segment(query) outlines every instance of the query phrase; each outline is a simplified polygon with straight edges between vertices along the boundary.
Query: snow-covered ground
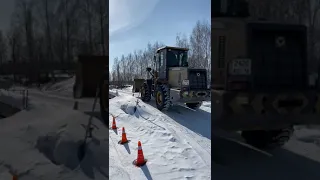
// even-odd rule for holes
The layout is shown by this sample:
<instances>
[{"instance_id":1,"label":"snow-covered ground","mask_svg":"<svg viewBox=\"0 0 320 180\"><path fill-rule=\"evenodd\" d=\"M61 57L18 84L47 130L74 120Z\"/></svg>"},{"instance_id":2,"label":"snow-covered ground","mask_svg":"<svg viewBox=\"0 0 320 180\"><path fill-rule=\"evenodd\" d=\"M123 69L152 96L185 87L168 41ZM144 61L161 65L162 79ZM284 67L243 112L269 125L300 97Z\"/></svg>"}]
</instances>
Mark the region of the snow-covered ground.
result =
<instances>
[{"instance_id":1,"label":"snow-covered ground","mask_svg":"<svg viewBox=\"0 0 320 180\"><path fill-rule=\"evenodd\" d=\"M169 112L163 113L156 109L153 103L149 104L144 103L136 97L130 92L132 87L123 90L113 91L118 96L109 100L109 109L110 113L117 117L116 120L119 130L117 131L109 130L109 145L110 179L118 179L120 180L133 179L139 180L144 179L211 179L211 131L210 108L207 108L208 102L197 111L195 111L182 107L176 107ZM132 163L137 157L137 142L141 140L144 157L149 160L146 165L140 168L133 166ZM132 141L126 146L116 144L121 138L121 127L125 127L127 138ZM136 111L133 110L139 101ZM112 118L110 115L110 123Z\"/></svg>"},{"instance_id":2,"label":"snow-covered ground","mask_svg":"<svg viewBox=\"0 0 320 180\"><path fill-rule=\"evenodd\" d=\"M77 146L84 136L84 130L80 124L86 124L89 117L81 112L70 110L65 107L48 103L38 103L32 103L32 108L27 111L23 111L11 117L0 120L0 144L2 144L0 151L0 180L11 179L11 172L19 176L19 180L36 180L77 179L81 180L98 179L107 179L108 173L108 131L100 130L94 131L94 136L96 140L89 143L87 153L83 161L80 164L77 155ZM103 127L102 122L95 120L95 126Z\"/></svg>"},{"instance_id":3,"label":"snow-covered ground","mask_svg":"<svg viewBox=\"0 0 320 180\"><path fill-rule=\"evenodd\" d=\"M34 89L30 89L30 104L29 108L9 117L0 120L0 144L2 144L0 150L0 179L11 179L12 174L17 174L20 180L63 180L80 179L78 180L101 179L108 179L109 156L108 153L108 130L100 120L94 117L92 122L100 129L95 129L93 133L93 139L88 141L87 152L82 161L80 163L77 156L78 146L80 142L84 139L85 131L81 124L87 124L93 101L94 100L84 100L78 104L80 111L73 110L73 105L74 101L70 98L53 96L46 96L43 92L38 92ZM10 104L8 96L14 101L19 101L19 95L15 94L6 94L11 92L3 91L3 96L0 100Z\"/></svg>"},{"instance_id":4,"label":"snow-covered ground","mask_svg":"<svg viewBox=\"0 0 320 180\"><path fill-rule=\"evenodd\" d=\"M118 116L116 119L118 127L125 127L130 143L122 146L117 143L121 137L121 131L116 132L106 127L99 119L98 112L90 113L94 99L79 99L79 111L72 109L75 100L71 96L67 96L67 92L72 92L73 79L62 82L45 87L40 90L36 89L29 89L30 108L7 118L1 120L1 132L0 143L4 144L11 143L0 151L0 179L9 178L10 172L14 171L24 179L107 179L107 175L112 179L124 180L129 179L211 179L211 149L210 116L210 102L206 103L199 111L193 111L180 106L164 115L154 107L139 101L139 107L135 114L130 112L138 99L130 94L130 88L117 93L118 96L110 100L110 113ZM77 146L84 135L84 129L80 126L89 120L88 114L94 114L93 122L100 128L93 132L95 139L89 143L89 149L83 161L79 163L76 156ZM140 168L136 167L131 163L137 158L137 141L141 141L145 157L148 161L146 165ZM13 100L18 96L14 95Z\"/></svg>"},{"instance_id":5,"label":"snow-covered ground","mask_svg":"<svg viewBox=\"0 0 320 180\"><path fill-rule=\"evenodd\" d=\"M110 90L116 97L110 99L110 113L116 116L117 131L110 130L111 122L111 115L107 128L99 119L99 107L94 113L90 113L93 102L93 98L81 99L77 100L79 104L79 110L73 110L74 102L72 95L73 78L56 84L49 85L41 89L29 89L30 103L30 109L21 111L13 116L0 120L0 143L5 146L0 146L0 179L10 179L10 172L13 171L20 175L20 180L55 179L109 179L115 180L172 179L188 179L192 180L205 179L224 179L229 180L244 177L249 180L261 179L265 180L276 179L305 179L316 180L320 179L320 128L316 126L301 126L297 127L293 138L283 148L270 152L266 152L252 148L244 143L237 133L227 134L215 130L211 138L211 102L204 102L199 111L195 111L178 106L165 113L156 109L153 101L148 104L141 102L137 94L133 96L130 88L119 90ZM100 128L93 131L94 138L88 145L89 149L83 161L79 163L76 157L77 145L84 135L84 129L80 126L88 121L90 115L94 115L93 123ZM137 142L141 140L144 157L148 160L146 165L142 167L135 167L132 163L137 157ZM126 145L119 145L118 142L121 138L121 127L125 127L127 138L131 141ZM138 99L139 104L136 113L133 109ZM13 100L19 102L19 96L10 96ZM4 101L12 102L8 99Z\"/></svg>"},{"instance_id":6,"label":"snow-covered ground","mask_svg":"<svg viewBox=\"0 0 320 180\"><path fill-rule=\"evenodd\" d=\"M55 83L49 83L41 88L42 91L44 91L48 92L52 94L56 94L62 96L73 97L73 87L75 80L75 75L74 77Z\"/></svg>"}]
</instances>

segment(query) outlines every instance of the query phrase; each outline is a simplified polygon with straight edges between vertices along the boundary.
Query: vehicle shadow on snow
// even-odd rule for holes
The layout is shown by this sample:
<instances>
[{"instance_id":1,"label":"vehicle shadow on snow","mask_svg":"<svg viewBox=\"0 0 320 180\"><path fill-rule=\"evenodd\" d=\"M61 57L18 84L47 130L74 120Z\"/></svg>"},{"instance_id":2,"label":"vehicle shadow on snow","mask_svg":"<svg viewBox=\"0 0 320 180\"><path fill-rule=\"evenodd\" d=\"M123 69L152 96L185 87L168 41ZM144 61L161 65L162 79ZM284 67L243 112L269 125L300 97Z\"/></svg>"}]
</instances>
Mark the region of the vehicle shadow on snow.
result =
<instances>
[{"instance_id":1,"label":"vehicle shadow on snow","mask_svg":"<svg viewBox=\"0 0 320 180\"><path fill-rule=\"evenodd\" d=\"M244 177L248 180L256 180L258 176L261 180L280 179L288 179L297 180L303 179L316 180L320 179L320 163L302 156L294 153L286 149L282 148L268 152L273 156L268 156L267 154L241 144L242 142L237 138L234 142L217 136L212 136L212 175L216 179L224 179L229 180L241 177Z\"/></svg>"},{"instance_id":2,"label":"vehicle shadow on snow","mask_svg":"<svg viewBox=\"0 0 320 180\"><path fill-rule=\"evenodd\" d=\"M200 109L196 110L193 110L186 107L175 105L177 106L173 106L167 111L166 111L161 112L165 114L168 116L179 124L198 134L199 134L206 138L211 139L211 113L204 111ZM154 101L147 103L157 109L156 105Z\"/></svg>"}]
</instances>

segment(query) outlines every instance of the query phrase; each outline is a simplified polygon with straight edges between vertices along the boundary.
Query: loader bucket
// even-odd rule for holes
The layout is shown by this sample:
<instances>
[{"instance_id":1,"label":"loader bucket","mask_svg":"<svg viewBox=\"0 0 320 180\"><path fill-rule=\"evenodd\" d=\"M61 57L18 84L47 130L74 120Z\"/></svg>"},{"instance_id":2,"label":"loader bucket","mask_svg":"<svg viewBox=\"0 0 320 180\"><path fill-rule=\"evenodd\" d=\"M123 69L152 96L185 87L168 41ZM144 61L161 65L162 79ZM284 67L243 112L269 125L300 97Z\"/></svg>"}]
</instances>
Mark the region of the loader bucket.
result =
<instances>
[{"instance_id":1,"label":"loader bucket","mask_svg":"<svg viewBox=\"0 0 320 180\"><path fill-rule=\"evenodd\" d=\"M140 88L145 80L146 79L134 79L133 87L132 91L133 93L141 91L140 90Z\"/></svg>"}]
</instances>

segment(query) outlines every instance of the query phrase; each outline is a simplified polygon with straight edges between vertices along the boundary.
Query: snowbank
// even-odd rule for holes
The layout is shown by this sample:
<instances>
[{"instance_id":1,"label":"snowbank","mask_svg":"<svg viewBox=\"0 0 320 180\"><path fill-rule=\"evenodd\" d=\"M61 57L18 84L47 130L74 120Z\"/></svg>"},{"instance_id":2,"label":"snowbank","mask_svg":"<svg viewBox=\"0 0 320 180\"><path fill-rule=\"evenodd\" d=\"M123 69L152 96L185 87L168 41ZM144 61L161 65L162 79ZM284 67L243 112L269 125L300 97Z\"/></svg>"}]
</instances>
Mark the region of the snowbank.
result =
<instances>
[{"instance_id":1,"label":"snowbank","mask_svg":"<svg viewBox=\"0 0 320 180\"><path fill-rule=\"evenodd\" d=\"M47 92L61 95L65 96L69 96L72 97L73 95L73 86L75 82L75 75L74 77L55 83L50 83L42 87L42 91L46 91Z\"/></svg>"},{"instance_id":2,"label":"snowbank","mask_svg":"<svg viewBox=\"0 0 320 180\"><path fill-rule=\"evenodd\" d=\"M0 89L0 102L2 102L3 103L19 109L23 109L24 107L24 102L23 95L21 90L15 90L17 91L11 90L10 91L6 90Z\"/></svg>"},{"instance_id":3,"label":"snowbank","mask_svg":"<svg viewBox=\"0 0 320 180\"><path fill-rule=\"evenodd\" d=\"M33 108L28 111L23 111L11 117L0 120L0 143L4 145L0 149L0 179L10 179L10 172L14 172L24 179L44 179L48 180L61 179L75 179L79 180L94 179L107 179L108 173L108 138L107 140L108 133L107 129L103 128L99 128L99 130L94 130L93 134L95 140L89 143L87 153L80 164L77 155L77 150L80 143L84 136L84 130L81 124L86 124L89 117L81 112L70 110L63 106L55 105L50 105L46 103L40 104L33 104ZM100 121L94 120L94 124L100 127L104 126Z\"/></svg>"},{"instance_id":4,"label":"snowbank","mask_svg":"<svg viewBox=\"0 0 320 180\"><path fill-rule=\"evenodd\" d=\"M191 123L198 120L190 118L186 115L181 119L172 119L174 111L164 114L151 105L145 104L139 100L139 106L136 107L137 98L130 96L130 91L126 96L119 91L120 95L114 98L109 100L109 110L114 116L118 116L116 119L118 131L109 130L109 159L110 165L109 167L110 179L126 180L127 179L137 179L135 180L145 179L211 179L211 137L205 137L190 126L184 126L184 123ZM146 165L140 168L135 167L132 163L136 158L137 154L137 142L141 140L144 156L148 161ZM203 112L209 116L203 116L199 113L185 109L187 113L193 113L199 118L198 123L207 123L202 127L210 128L210 112ZM119 145L118 142L121 138L121 127L125 127L127 138L131 141L126 145ZM208 131L205 129L197 129L200 131ZM110 122L113 120L110 115Z\"/></svg>"}]
</instances>

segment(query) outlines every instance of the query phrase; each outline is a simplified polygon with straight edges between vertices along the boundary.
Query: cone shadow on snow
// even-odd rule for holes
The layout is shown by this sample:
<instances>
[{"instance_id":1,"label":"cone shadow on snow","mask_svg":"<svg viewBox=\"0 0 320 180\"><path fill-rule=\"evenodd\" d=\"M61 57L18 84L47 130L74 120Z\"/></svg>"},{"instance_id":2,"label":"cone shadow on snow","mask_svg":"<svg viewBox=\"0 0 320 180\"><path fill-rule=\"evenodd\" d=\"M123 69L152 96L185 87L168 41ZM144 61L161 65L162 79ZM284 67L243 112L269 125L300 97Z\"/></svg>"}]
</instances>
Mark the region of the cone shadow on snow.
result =
<instances>
[{"instance_id":1,"label":"cone shadow on snow","mask_svg":"<svg viewBox=\"0 0 320 180\"><path fill-rule=\"evenodd\" d=\"M319 174L320 163L282 148L272 151L267 152L273 155L271 157L261 152L241 144L242 142L237 143L238 140L232 141L220 137L214 136L212 138L212 170L211 174L216 178L229 180L237 178L240 176L244 176L248 180L256 180L257 174L260 174L259 179L265 180L269 180L275 177L278 179L291 179L295 180L307 178L311 180L315 180L320 179L320 172Z\"/></svg>"},{"instance_id":2,"label":"cone shadow on snow","mask_svg":"<svg viewBox=\"0 0 320 180\"><path fill-rule=\"evenodd\" d=\"M152 177L148 168L147 164L146 163L145 165L140 167L144 174L147 179L148 180L152 180Z\"/></svg>"},{"instance_id":3,"label":"cone shadow on snow","mask_svg":"<svg viewBox=\"0 0 320 180\"><path fill-rule=\"evenodd\" d=\"M128 144L130 142L123 144L123 145L128 153L129 154L131 154L130 148Z\"/></svg>"},{"instance_id":4,"label":"cone shadow on snow","mask_svg":"<svg viewBox=\"0 0 320 180\"><path fill-rule=\"evenodd\" d=\"M211 113L204 111L200 109L196 110L193 110L179 105L171 107L172 108L167 111L163 111L164 115L165 114L181 125L196 133L201 135L209 139L211 139ZM153 101L148 104L156 108L156 105L154 101Z\"/></svg>"},{"instance_id":5,"label":"cone shadow on snow","mask_svg":"<svg viewBox=\"0 0 320 180\"><path fill-rule=\"evenodd\" d=\"M112 129L117 136L118 134L118 129Z\"/></svg>"}]
</instances>

